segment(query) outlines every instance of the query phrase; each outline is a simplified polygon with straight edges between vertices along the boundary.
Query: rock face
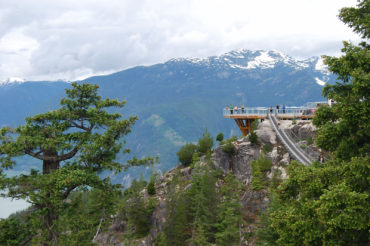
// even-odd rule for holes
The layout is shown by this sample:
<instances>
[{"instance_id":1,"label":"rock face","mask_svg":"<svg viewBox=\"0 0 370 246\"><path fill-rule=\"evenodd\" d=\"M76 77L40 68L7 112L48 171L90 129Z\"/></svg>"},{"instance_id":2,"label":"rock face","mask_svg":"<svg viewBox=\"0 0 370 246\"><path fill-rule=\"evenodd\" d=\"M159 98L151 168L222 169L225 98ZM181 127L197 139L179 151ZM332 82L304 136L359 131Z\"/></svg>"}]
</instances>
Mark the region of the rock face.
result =
<instances>
[{"instance_id":1,"label":"rock face","mask_svg":"<svg viewBox=\"0 0 370 246\"><path fill-rule=\"evenodd\" d=\"M249 142L248 137L245 137L235 142L234 143L235 149L235 153L231 156L226 153L222 150L222 146L218 146L214 151L212 155L211 159L215 168L220 168L225 172L232 171L234 175L246 184L249 184L251 180L251 170L250 161L255 160L262 154L262 150L265 145L274 146L278 146L277 137L271 126L270 122L265 121L261 123L256 131L260 144L258 145L254 145ZM266 153L267 157L268 157L272 160L273 164L277 164L283 157L278 155L276 147L271 153Z\"/></svg>"}]
</instances>

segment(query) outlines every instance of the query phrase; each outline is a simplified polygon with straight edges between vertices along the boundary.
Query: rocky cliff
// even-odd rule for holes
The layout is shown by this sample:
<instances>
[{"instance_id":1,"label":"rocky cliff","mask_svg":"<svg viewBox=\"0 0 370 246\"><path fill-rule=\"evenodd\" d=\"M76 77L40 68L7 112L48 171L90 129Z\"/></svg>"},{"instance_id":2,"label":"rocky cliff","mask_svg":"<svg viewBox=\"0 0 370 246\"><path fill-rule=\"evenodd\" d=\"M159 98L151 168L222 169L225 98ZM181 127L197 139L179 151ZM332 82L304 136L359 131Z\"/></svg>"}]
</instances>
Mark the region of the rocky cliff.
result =
<instances>
[{"instance_id":1,"label":"rocky cliff","mask_svg":"<svg viewBox=\"0 0 370 246\"><path fill-rule=\"evenodd\" d=\"M245 137L233 142L234 150L232 154L225 153L221 145L214 149L208 161L204 155L200 160L199 165L210 165L213 169L218 170L225 175L229 172L233 173L237 179L241 181L244 187L240 199L243 209L246 226L242 227L243 235L249 235L242 238L243 245L255 245L256 237L254 233L260 220L260 215L265 209L268 202L268 185L261 189L253 189L252 185L252 171L251 162L263 156L271 161L271 168L265 174L268 180L271 180L274 175L278 174L280 179L286 178L285 166L289 165L291 157L280 142L268 121L261 122L256 132L258 137L258 144L253 144ZM117 215L113 223L108 230L99 234L95 241L101 245L135 245L146 246L155 245L155 240L162 231L168 213L169 191L169 185L177 174L184 180L183 190L188 190L192 185L190 182L193 172L193 167L186 167L178 166L159 177L155 184L156 193L154 196L157 201L157 204L151 216L151 228L148 235L142 238L131 240L124 240L126 232L126 222ZM312 140L315 130L311 123L303 122L293 123L290 121L285 121L280 125L287 132L296 137L298 144L305 145L316 151L313 145ZM145 188L141 193L146 200L149 196ZM223 186L222 178L217 181L216 186ZM313 153L318 156L317 152Z\"/></svg>"}]
</instances>

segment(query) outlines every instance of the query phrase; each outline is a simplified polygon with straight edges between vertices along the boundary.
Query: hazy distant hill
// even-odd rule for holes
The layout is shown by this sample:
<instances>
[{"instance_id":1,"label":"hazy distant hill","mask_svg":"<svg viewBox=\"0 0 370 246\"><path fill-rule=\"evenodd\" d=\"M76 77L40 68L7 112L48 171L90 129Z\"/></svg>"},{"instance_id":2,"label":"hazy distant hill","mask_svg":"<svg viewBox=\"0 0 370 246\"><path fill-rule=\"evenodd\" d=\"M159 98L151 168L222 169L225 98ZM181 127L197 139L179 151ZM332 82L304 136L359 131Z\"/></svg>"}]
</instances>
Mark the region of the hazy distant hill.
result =
<instances>
[{"instance_id":1,"label":"hazy distant hill","mask_svg":"<svg viewBox=\"0 0 370 246\"><path fill-rule=\"evenodd\" d=\"M223 118L221 109L228 105L233 104L251 106L269 106L278 104L301 105L308 101L324 100L321 96L322 85L326 82L331 82L335 79L323 68L320 58L314 57L304 60L297 60L276 51L258 51L241 50L229 52L223 55L206 58L173 59L165 63L145 67L139 66L109 75L92 77L82 81L100 84L100 92L103 96L128 100L126 106L122 112L124 116L134 114L139 116L139 120L127 140L129 147L139 156L150 154L160 156L161 169L169 169L176 164L176 151L186 142L193 142L199 138L206 128L215 136L219 132L223 131L226 137L233 134L240 135L234 122ZM64 89L70 86L65 82L25 82L23 83L9 83L0 85L0 125L15 125L23 122L24 117L56 108L60 99L64 94ZM131 170L131 175L137 175L142 169ZM120 182L122 176L115 179Z\"/></svg>"}]
</instances>

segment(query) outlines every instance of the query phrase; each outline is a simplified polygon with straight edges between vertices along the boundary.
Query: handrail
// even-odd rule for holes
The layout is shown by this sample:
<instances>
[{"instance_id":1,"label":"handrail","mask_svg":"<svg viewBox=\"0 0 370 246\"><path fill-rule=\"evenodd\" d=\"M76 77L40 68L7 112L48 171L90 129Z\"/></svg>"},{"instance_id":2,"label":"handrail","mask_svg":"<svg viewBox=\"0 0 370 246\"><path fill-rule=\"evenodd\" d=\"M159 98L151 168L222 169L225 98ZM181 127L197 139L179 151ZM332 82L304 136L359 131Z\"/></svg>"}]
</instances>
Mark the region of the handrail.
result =
<instances>
[{"instance_id":1,"label":"handrail","mask_svg":"<svg viewBox=\"0 0 370 246\"><path fill-rule=\"evenodd\" d=\"M268 117L269 119L272 124L274 130L285 146L295 159L304 164L305 165L310 165L311 163L311 161L307 158L305 154L301 152L285 133L278 128L275 116L270 114L268 114Z\"/></svg>"},{"instance_id":2,"label":"handrail","mask_svg":"<svg viewBox=\"0 0 370 246\"><path fill-rule=\"evenodd\" d=\"M249 107L247 108L236 108L238 109L230 108L224 108L223 111L223 115L226 116L233 116L231 115L238 116L258 115L262 115L266 116L272 109L272 113L276 114L280 116L286 116L299 118L306 115L313 115L315 109L313 108L301 107L291 107L281 108L278 110L274 108L271 109L266 107Z\"/></svg>"}]
</instances>

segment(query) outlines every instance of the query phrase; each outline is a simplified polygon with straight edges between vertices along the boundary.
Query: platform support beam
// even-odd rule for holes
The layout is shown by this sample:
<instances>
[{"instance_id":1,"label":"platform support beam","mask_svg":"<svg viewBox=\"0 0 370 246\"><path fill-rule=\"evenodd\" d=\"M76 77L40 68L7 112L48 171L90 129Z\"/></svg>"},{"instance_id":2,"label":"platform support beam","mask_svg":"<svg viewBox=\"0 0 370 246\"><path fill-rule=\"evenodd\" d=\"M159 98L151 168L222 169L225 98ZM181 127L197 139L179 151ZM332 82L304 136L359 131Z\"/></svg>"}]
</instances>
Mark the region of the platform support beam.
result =
<instances>
[{"instance_id":1,"label":"platform support beam","mask_svg":"<svg viewBox=\"0 0 370 246\"><path fill-rule=\"evenodd\" d=\"M243 135L243 136L247 136L250 131L251 131L252 127L252 123L255 119L251 118L253 119L248 118L246 119L235 119L235 121L240 129Z\"/></svg>"}]
</instances>

